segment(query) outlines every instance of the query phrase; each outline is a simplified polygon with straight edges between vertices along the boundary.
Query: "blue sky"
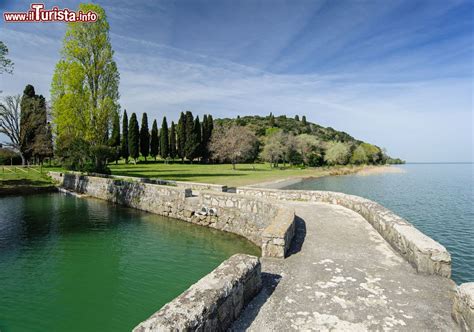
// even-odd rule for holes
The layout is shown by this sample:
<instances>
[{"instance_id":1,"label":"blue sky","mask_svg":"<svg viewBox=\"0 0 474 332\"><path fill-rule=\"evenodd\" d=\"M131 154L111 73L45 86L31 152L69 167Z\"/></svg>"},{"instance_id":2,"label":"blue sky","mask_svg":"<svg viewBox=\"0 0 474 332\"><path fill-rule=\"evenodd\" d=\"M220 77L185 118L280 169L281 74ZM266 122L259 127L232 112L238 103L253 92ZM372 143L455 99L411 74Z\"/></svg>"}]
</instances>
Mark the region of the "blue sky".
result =
<instances>
[{"instance_id":1,"label":"blue sky","mask_svg":"<svg viewBox=\"0 0 474 332\"><path fill-rule=\"evenodd\" d=\"M116 1L96 1L105 8L111 27L111 39L121 76L121 106L131 112L147 112L149 117L161 119L164 114L173 121L182 110L191 110L196 114L212 113L216 117L234 117L238 115L296 114L306 115L309 121L343 130L358 138L386 148L390 154L411 161L473 161L473 89L474 2L441 0L407 1L298 0L294 1L254 0L202 1L198 0L170 1ZM4 24L0 22L0 38L10 48L10 56L15 63L14 75L1 75L0 85L3 95L21 93L26 84L33 84L38 92L49 98L50 82L66 26L60 23L26 24ZM31 2L19 1L1 1L0 10L27 10ZM47 9L53 6L76 8L79 1L45 1Z\"/></svg>"}]
</instances>

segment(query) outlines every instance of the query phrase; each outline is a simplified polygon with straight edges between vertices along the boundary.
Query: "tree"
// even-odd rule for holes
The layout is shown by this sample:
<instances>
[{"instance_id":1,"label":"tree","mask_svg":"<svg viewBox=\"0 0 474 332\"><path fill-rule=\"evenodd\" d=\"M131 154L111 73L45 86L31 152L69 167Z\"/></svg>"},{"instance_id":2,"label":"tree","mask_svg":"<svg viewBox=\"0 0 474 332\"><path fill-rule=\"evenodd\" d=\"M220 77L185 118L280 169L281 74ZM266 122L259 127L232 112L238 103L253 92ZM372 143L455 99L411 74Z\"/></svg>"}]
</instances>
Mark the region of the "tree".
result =
<instances>
[{"instance_id":1,"label":"tree","mask_svg":"<svg viewBox=\"0 0 474 332\"><path fill-rule=\"evenodd\" d=\"M333 165L344 165L348 162L350 154L350 149L348 145L342 142L336 142L332 141L334 142L329 142L324 159L328 164Z\"/></svg>"},{"instance_id":2,"label":"tree","mask_svg":"<svg viewBox=\"0 0 474 332\"><path fill-rule=\"evenodd\" d=\"M316 166L320 166L323 162L323 157L321 145L321 142L316 139L316 137L308 134L302 134L296 137L297 141L297 148L302 158L302 160L305 165Z\"/></svg>"},{"instance_id":3,"label":"tree","mask_svg":"<svg viewBox=\"0 0 474 332\"><path fill-rule=\"evenodd\" d=\"M7 57L9 51L7 46L3 43L5 42L0 41L0 74L7 73L12 74L13 72L14 63L9 59Z\"/></svg>"},{"instance_id":4,"label":"tree","mask_svg":"<svg viewBox=\"0 0 474 332\"><path fill-rule=\"evenodd\" d=\"M296 119L294 120L299 122L300 120L298 115L295 115L294 119Z\"/></svg>"},{"instance_id":5,"label":"tree","mask_svg":"<svg viewBox=\"0 0 474 332\"><path fill-rule=\"evenodd\" d=\"M210 156L209 147L210 140L212 135L213 125L213 120L211 115L204 115L202 123L202 131L201 148L201 152L203 159L207 161L208 160Z\"/></svg>"},{"instance_id":6,"label":"tree","mask_svg":"<svg viewBox=\"0 0 474 332\"><path fill-rule=\"evenodd\" d=\"M364 150L366 155L369 163L375 164L379 163L382 159L382 153L381 149L376 146L373 145L368 143L363 143L360 145Z\"/></svg>"},{"instance_id":7,"label":"tree","mask_svg":"<svg viewBox=\"0 0 474 332\"><path fill-rule=\"evenodd\" d=\"M307 124L306 116L304 114L302 117L302 122L303 126L306 126Z\"/></svg>"},{"instance_id":8,"label":"tree","mask_svg":"<svg viewBox=\"0 0 474 332\"><path fill-rule=\"evenodd\" d=\"M236 169L236 163L247 160L252 156L256 148L257 143L257 139L254 133L249 128L233 125L230 127L218 126L213 132L210 144L210 150L212 153L214 158L221 161L230 161L234 170Z\"/></svg>"},{"instance_id":9,"label":"tree","mask_svg":"<svg viewBox=\"0 0 474 332\"><path fill-rule=\"evenodd\" d=\"M150 152L150 135L148 125L147 114L145 111L142 116L142 122L140 130L140 152L143 157L144 157L145 161L148 156Z\"/></svg>"},{"instance_id":10,"label":"tree","mask_svg":"<svg viewBox=\"0 0 474 332\"><path fill-rule=\"evenodd\" d=\"M119 112L115 113L113 117L112 128L111 136L109 140L109 146L112 147L115 152L114 157L116 164L117 164L120 157L120 118L118 113Z\"/></svg>"},{"instance_id":11,"label":"tree","mask_svg":"<svg viewBox=\"0 0 474 332\"><path fill-rule=\"evenodd\" d=\"M161 128L160 133L160 154L162 158L166 160L169 156L169 137L167 121L166 116L163 119Z\"/></svg>"},{"instance_id":12,"label":"tree","mask_svg":"<svg viewBox=\"0 0 474 332\"><path fill-rule=\"evenodd\" d=\"M353 152L351 157L350 162L352 164L365 164L368 162L368 158L364 149L360 144Z\"/></svg>"},{"instance_id":13,"label":"tree","mask_svg":"<svg viewBox=\"0 0 474 332\"><path fill-rule=\"evenodd\" d=\"M283 131L279 129L273 130L270 129L268 132L269 134L265 139L265 144L261 154L262 159L270 163L272 167L277 166L279 161L284 158L285 154L285 149L286 149L284 144L285 140Z\"/></svg>"},{"instance_id":14,"label":"tree","mask_svg":"<svg viewBox=\"0 0 474 332\"><path fill-rule=\"evenodd\" d=\"M95 11L98 15L98 20L92 23L88 22L80 22L68 23L61 53L62 57L56 65L51 87L52 105L55 127L58 141L70 136L83 138L91 146L91 150L98 152L106 150L94 147L107 145L105 133L109 132L109 127L114 115L119 109L119 74L113 56L114 52L110 43L109 28L105 12L98 4L80 4L79 8L82 12ZM98 168L103 162L98 154L95 158Z\"/></svg>"},{"instance_id":15,"label":"tree","mask_svg":"<svg viewBox=\"0 0 474 332\"><path fill-rule=\"evenodd\" d=\"M122 122L122 131L121 152L121 156L125 159L125 163L128 164L129 153L128 128L128 117L127 112L125 109L124 112Z\"/></svg>"},{"instance_id":16,"label":"tree","mask_svg":"<svg viewBox=\"0 0 474 332\"><path fill-rule=\"evenodd\" d=\"M194 158L201 158L202 156L202 132L199 116L196 116L195 120L194 121L194 125L193 130L196 143L196 148L194 154Z\"/></svg>"},{"instance_id":17,"label":"tree","mask_svg":"<svg viewBox=\"0 0 474 332\"><path fill-rule=\"evenodd\" d=\"M275 119L273 114L271 113L270 112L269 121L269 126L271 127L275 127Z\"/></svg>"},{"instance_id":18,"label":"tree","mask_svg":"<svg viewBox=\"0 0 474 332\"><path fill-rule=\"evenodd\" d=\"M13 96L8 96L3 98L3 102L0 105L0 133L5 135L11 141L3 144L7 146L20 153L23 166L25 163L25 158L21 152L20 147L20 107L21 95L17 95Z\"/></svg>"},{"instance_id":19,"label":"tree","mask_svg":"<svg viewBox=\"0 0 474 332\"><path fill-rule=\"evenodd\" d=\"M46 99L41 95L36 95L34 87L31 85L26 85L20 104L21 109L20 116L20 152L24 157L27 162L33 157L37 157L39 160L43 158L38 150L39 146L35 143L36 137L40 134L46 135L46 129L43 127L47 126L47 118Z\"/></svg>"},{"instance_id":20,"label":"tree","mask_svg":"<svg viewBox=\"0 0 474 332\"><path fill-rule=\"evenodd\" d=\"M53 155L53 142L52 131L50 123L46 123L39 127L34 140L33 147L34 154L37 159L41 164L45 158L51 158Z\"/></svg>"},{"instance_id":21,"label":"tree","mask_svg":"<svg viewBox=\"0 0 474 332\"><path fill-rule=\"evenodd\" d=\"M174 122L172 120L171 126L169 140L169 153L171 158L174 159L175 159L177 155L176 142L176 126Z\"/></svg>"},{"instance_id":22,"label":"tree","mask_svg":"<svg viewBox=\"0 0 474 332\"><path fill-rule=\"evenodd\" d=\"M177 153L178 157L182 159L182 162L184 162L185 153L186 135L186 120L185 113L181 112L177 127Z\"/></svg>"},{"instance_id":23,"label":"tree","mask_svg":"<svg viewBox=\"0 0 474 332\"><path fill-rule=\"evenodd\" d=\"M151 135L150 150L150 154L155 160L156 162L156 156L158 155L159 151L159 143L158 130L156 118L153 122L152 126Z\"/></svg>"},{"instance_id":24,"label":"tree","mask_svg":"<svg viewBox=\"0 0 474 332\"><path fill-rule=\"evenodd\" d=\"M128 137L129 148L128 148L130 155L130 157L134 159L134 163L136 164L137 159L139 156L139 127L136 115L135 113L132 113L129 124Z\"/></svg>"},{"instance_id":25,"label":"tree","mask_svg":"<svg viewBox=\"0 0 474 332\"><path fill-rule=\"evenodd\" d=\"M185 157L192 162L193 160L196 156L196 152L200 144L200 143L197 139L195 131L194 119L192 113L188 111L185 116L185 135L186 139L184 153L185 151Z\"/></svg>"}]
</instances>

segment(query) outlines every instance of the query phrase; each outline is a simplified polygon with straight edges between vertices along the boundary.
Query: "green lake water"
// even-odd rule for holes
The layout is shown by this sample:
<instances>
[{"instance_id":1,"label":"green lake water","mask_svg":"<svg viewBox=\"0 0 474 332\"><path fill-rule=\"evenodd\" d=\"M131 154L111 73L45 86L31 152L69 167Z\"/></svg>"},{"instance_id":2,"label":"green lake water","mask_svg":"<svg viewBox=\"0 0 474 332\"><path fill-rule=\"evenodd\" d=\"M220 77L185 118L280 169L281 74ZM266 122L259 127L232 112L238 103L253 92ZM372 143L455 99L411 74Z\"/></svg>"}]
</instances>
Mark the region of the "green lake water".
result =
<instances>
[{"instance_id":1,"label":"green lake water","mask_svg":"<svg viewBox=\"0 0 474 332\"><path fill-rule=\"evenodd\" d=\"M111 204L100 200L78 198L61 194L47 194L19 197L0 197L0 328L2 332L15 331L128 331L212 270L227 258L236 253L260 254L259 249L241 237Z\"/></svg>"},{"instance_id":2,"label":"green lake water","mask_svg":"<svg viewBox=\"0 0 474 332\"><path fill-rule=\"evenodd\" d=\"M452 278L457 284L474 281L474 164L408 164L401 166L396 166L404 172L398 173L386 173L370 175L349 175L306 180L288 187L285 189L326 190L348 193L368 198L380 203L406 219L423 232L445 246L452 255Z\"/></svg>"}]
</instances>

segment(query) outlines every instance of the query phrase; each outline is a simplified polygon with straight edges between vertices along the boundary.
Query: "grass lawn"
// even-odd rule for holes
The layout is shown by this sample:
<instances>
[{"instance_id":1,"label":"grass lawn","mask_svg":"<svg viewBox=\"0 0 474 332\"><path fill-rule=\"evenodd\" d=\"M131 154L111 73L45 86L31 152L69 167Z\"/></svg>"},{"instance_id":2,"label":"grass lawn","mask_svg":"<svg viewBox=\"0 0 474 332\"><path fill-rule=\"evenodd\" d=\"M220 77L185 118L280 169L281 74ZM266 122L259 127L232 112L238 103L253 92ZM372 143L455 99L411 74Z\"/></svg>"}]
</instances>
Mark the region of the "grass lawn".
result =
<instances>
[{"instance_id":1,"label":"grass lawn","mask_svg":"<svg viewBox=\"0 0 474 332\"><path fill-rule=\"evenodd\" d=\"M47 170L43 168L43 174L39 173L39 168L35 168L37 171L30 169L16 168L0 166L0 193L4 193L12 191L18 190L19 193L26 192L31 188L45 188L53 186L51 180L46 175Z\"/></svg>"},{"instance_id":2,"label":"grass lawn","mask_svg":"<svg viewBox=\"0 0 474 332\"><path fill-rule=\"evenodd\" d=\"M139 177L149 177L172 180L221 184L231 186L239 186L288 178L307 177L315 177L352 172L362 167L335 167L307 168L303 169L294 167L278 168L271 168L269 164L238 164L236 170L232 170L232 165L228 164L182 164L178 162L171 164L165 164L161 162L152 162L146 163L142 162L136 165L132 163L126 164L122 163L109 165L113 175L121 175Z\"/></svg>"}]
</instances>

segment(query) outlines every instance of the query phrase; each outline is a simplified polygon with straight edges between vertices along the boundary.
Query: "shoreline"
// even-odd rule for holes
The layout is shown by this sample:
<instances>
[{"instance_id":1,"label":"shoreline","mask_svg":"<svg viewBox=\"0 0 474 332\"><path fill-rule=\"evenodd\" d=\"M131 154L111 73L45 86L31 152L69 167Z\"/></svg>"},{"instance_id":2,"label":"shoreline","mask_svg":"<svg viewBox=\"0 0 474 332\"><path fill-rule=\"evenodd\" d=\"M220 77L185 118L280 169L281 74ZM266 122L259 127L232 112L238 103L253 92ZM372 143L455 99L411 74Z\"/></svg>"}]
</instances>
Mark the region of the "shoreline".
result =
<instances>
[{"instance_id":1,"label":"shoreline","mask_svg":"<svg viewBox=\"0 0 474 332\"><path fill-rule=\"evenodd\" d=\"M268 181L247 185L250 187L256 188L275 189L283 189L291 185L307 180L320 178L328 176L334 176L351 175L355 174L365 176L388 173L403 173L406 171L393 165L382 165L378 166L370 165L364 166L357 166L323 170L321 174L317 174L313 176L299 176L287 177L287 178Z\"/></svg>"}]
</instances>

